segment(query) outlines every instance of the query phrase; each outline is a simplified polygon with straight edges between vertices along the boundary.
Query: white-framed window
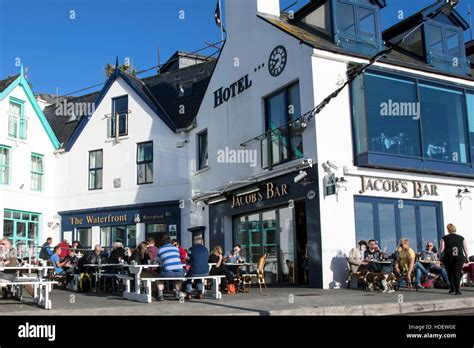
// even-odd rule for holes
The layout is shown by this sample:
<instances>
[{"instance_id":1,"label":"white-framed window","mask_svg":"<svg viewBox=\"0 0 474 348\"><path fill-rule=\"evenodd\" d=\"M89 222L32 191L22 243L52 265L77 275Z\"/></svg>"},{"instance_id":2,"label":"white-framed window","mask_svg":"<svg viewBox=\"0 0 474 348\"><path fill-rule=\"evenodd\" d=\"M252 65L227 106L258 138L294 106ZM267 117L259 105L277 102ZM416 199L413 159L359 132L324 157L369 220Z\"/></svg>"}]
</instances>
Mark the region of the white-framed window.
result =
<instances>
[{"instance_id":1,"label":"white-framed window","mask_svg":"<svg viewBox=\"0 0 474 348\"><path fill-rule=\"evenodd\" d=\"M108 138L115 138L129 135L128 134L128 117L129 113L128 108L128 95L118 97L112 99L112 112L110 117L108 120Z\"/></svg>"},{"instance_id":2,"label":"white-framed window","mask_svg":"<svg viewBox=\"0 0 474 348\"><path fill-rule=\"evenodd\" d=\"M10 97L8 115L8 136L16 139L25 140L27 139L27 121L24 114L24 102Z\"/></svg>"}]
</instances>

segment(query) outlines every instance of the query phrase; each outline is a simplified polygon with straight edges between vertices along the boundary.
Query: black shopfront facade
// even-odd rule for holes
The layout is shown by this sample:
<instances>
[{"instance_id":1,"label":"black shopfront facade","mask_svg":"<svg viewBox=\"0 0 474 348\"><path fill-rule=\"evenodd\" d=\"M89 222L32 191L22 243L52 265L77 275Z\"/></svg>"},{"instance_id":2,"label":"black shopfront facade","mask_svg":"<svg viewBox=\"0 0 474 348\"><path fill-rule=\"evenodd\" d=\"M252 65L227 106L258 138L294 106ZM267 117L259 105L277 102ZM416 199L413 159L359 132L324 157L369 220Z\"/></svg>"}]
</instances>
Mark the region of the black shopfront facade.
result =
<instances>
[{"instance_id":1,"label":"black shopfront facade","mask_svg":"<svg viewBox=\"0 0 474 348\"><path fill-rule=\"evenodd\" d=\"M158 245L163 234L168 234L173 238L181 239L181 210L179 206L179 201L168 201L164 202L147 203L67 211L57 213L61 216L61 238L70 241L79 240L82 246L90 248L97 244L110 248L115 241L121 241L126 246L135 248L141 241L145 241L148 237L154 237Z\"/></svg>"},{"instance_id":2,"label":"black shopfront facade","mask_svg":"<svg viewBox=\"0 0 474 348\"><path fill-rule=\"evenodd\" d=\"M211 249L215 246L220 245L227 250L231 245L240 244L243 249L242 253L247 260L255 265L263 254L267 255L265 270L266 282L270 284L307 285L311 287L322 288L322 271L320 215L317 182L317 172L312 168L306 168L308 175L303 182L295 183L294 179L300 170L290 171L283 175L259 181L234 190L226 192L221 200L209 201L209 240Z\"/></svg>"}]
</instances>

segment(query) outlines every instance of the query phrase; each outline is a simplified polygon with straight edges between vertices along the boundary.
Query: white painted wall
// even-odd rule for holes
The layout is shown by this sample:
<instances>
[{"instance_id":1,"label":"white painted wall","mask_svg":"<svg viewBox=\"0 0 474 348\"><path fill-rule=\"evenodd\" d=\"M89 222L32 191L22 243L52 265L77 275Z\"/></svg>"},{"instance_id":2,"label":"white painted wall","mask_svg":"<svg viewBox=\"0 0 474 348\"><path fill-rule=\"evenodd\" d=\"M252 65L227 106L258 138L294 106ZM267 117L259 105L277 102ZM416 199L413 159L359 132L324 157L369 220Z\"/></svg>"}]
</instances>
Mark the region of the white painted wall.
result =
<instances>
[{"instance_id":1,"label":"white painted wall","mask_svg":"<svg viewBox=\"0 0 474 348\"><path fill-rule=\"evenodd\" d=\"M0 185L0 227L0 235L3 235L3 209L11 209L37 213L41 214L40 228L41 234L39 242L43 242L46 236L51 236L54 243L58 243L60 237L58 228L53 229L48 226L48 222L54 222L55 210L53 204L53 198L56 182L55 178L58 170L58 164L55 158L53 145L39 120L22 87L18 85L10 94L0 101L0 145L11 146L10 159L11 163L10 172L10 185ZM24 101L25 117L28 121L27 134L27 139L19 141L8 137L8 131L9 117L8 113L10 96ZM31 190L31 182L30 177L32 152L44 155L44 174L43 191L41 192Z\"/></svg>"}]
</instances>

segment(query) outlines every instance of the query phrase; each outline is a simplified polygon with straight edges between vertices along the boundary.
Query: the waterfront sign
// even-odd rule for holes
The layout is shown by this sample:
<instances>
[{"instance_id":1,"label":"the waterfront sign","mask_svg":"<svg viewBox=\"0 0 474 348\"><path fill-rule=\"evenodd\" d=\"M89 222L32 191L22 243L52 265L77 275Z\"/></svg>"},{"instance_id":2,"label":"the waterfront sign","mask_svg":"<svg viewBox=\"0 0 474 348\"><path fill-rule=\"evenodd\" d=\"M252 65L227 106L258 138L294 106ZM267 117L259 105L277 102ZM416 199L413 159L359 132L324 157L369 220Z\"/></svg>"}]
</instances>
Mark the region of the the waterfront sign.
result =
<instances>
[{"instance_id":1,"label":"the waterfront sign","mask_svg":"<svg viewBox=\"0 0 474 348\"><path fill-rule=\"evenodd\" d=\"M425 196L439 196L437 189L438 189L436 184L431 184L415 181L411 181L391 179L372 178L370 177L361 176L362 184L362 189L359 191L360 195L370 191L381 192L406 194L409 192L410 182L413 189L413 198L421 198Z\"/></svg>"}]
</instances>

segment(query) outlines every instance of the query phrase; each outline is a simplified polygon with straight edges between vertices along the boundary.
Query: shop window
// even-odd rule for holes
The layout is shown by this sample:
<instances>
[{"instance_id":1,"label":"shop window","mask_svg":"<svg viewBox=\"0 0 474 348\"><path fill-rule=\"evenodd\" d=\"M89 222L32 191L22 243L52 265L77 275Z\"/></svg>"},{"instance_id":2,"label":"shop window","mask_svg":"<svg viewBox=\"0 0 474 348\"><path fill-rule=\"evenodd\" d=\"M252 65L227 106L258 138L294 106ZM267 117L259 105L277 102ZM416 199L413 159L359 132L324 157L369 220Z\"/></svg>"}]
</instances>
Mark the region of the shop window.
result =
<instances>
[{"instance_id":1,"label":"shop window","mask_svg":"<svg viewBox=\"0 0 474 348\"><path fill-rule=\"evenodd\" d=\"M112 111L111 116L108 121L108 138L114 138L128 135L128 117L129 113L128 106L128 96L121 96L123 97L113 98L112 101Z\"/></svg>"},{"instance_id":2,"label":"shop window","mask_svg":"<svg viewBox=\"0 0 474 348\"><path fill-rule=\"evenodd\" d=\"M142 143L137 144L137 182L139 185L153 183L153 141Z\"/></svg>"},{"instance_id":3,"label":"shop window","mask_svg":"<svg viewBox=\"0 0 474 348\"><path fill-rule=\"evenodd\" d=\"M11 151L10 147L4 146L5 145L0 145L0 184L7 185L11 184L10 183L10 151Z\"/></svg>"},{"instance_id":4,"label":"shop window","mask_svg":"<svg viewBox=\"0 0 474 348\"><path fill-rule=\"evenodd\" d=\"M89 152L89 190L93 190L102 189L103 171L103 150L95 150Z\"/></svg>"},{"instance_id":5,"label":"shop window","mask_svg":"<svg viewBox=\"0 0 474 348\"><path fill-rule=\"evenodd\" d=\"M81 228L76 230L76 240L78 240L83 248L92 248L92 229L90 228Z\"/></svg>"},{"instance_id":6,"label":"shop window","mask_svg":"<svg viewBox=\"0 0 474 348\"><path fill-rule=\"evenodd\" d=\"M469 164L473 161L472 117L473 103L473 92L445 84L441 85L428 81L392 74L377 73L372 71L357 78L352 84L353 118L353 131L357 166L382 166L444 173L460 173L474 175L474 171Z\"/></svg>"},{"instance_id":7,"label":"shop window","mask_svg":"<svg viewBox=\"0 0 474 348\"><path fill-rule=\"evenodd\" d=\"M22 101L11 98L9 104L9 109L8 113L9 117L8 131L8 135L13 138L17 139L26 140L27 136L27 121L25 117L24 110L24 102Z\"/></svg>"},{"instance_id":8,"label":"shop window","mask_svg":"<svg viewBox=\"0 0 474 348\"><path fill-rule=\"evenodd\" d=\"M262 162L264 167L269 167L299 158L303 157L303 140L302 136L303 130L299 122L290 123L299 119L301 115L300 100L299 84L294 84L279 91L265 99L266 117L266 122L268 135L262 142Z\"/></svg>"},{"instance_id":9,"label":"shop window","mask_svg":"<svg viewBox=\"0 0 474 348\"><path fill-rule=\"evenodd\" d=\"M108 248L112 248L114 242L119 242L123 243L124 247L136 248L136 225L130 225L128 226L115 226L101 227L100 244L104 247Z\"/></svg>"},{"instance_id":10,"label":"shop window","mask_svg":"<svg viewBox=\"0 0 474 348\"><path fill-rule=\"evenodd\" d=\"M8 238L12 245L16 250L18 257L34 257L38 255L39 251L37 247L39 242L39 215L34 213L6 210L4 212L3 237Z\"/></svg>"},{"instance_id":11,"label":"shop window","mask_svg":"<svg viewBox=\"0 0 474 348\"><path fill-rule=\"evenodd\" d=\"M160 246L163 235L167 234L167 224L165 223L156 223L152 224L146 224L146 238L154 237L156 247L157 246Z\"/></svg>"},{"instance_id":12,"label":"shop window","mask_svg":"<svg viewBox=\"0 0 474 348\"><path fill-rule=\"evenodd\" d=\"M43 191L43 186L44 166L44 159L43 155L36 154L32 154L31 157L31 189L35 191Z\"/></svg>"},{"instance_id":13,"label":"shop window","mask_svg":"<svg viewBox=\"0 0 474 348\"><path fill-rule=\"evenodd\" d=\"M424 246L430 241L439 249L439 241L442 234L441 226L443 226L440 210L440 204L432 202L425 202L409 200L404 200L401 206L399 200L393 199L357 196L355 199L355 219L356 241L363 240L367 241L371 239L376 240L381 249L386 253L390 255L396 251L400 238L408 238L410 242L410 247L416 251L421 252L424 250Z\"/></svg>"},{"instance_id":14,"label":"shop window","mask_svg":"<svg viewBox=\"0 0 474 348\"><path fill-rule=\"evenodd\" d=\"M208 167L208 134L207 129L197 134L198 140L198 159L197 163L198 165L197 170L201 170Z\"/></svg>"}]
</instances>

